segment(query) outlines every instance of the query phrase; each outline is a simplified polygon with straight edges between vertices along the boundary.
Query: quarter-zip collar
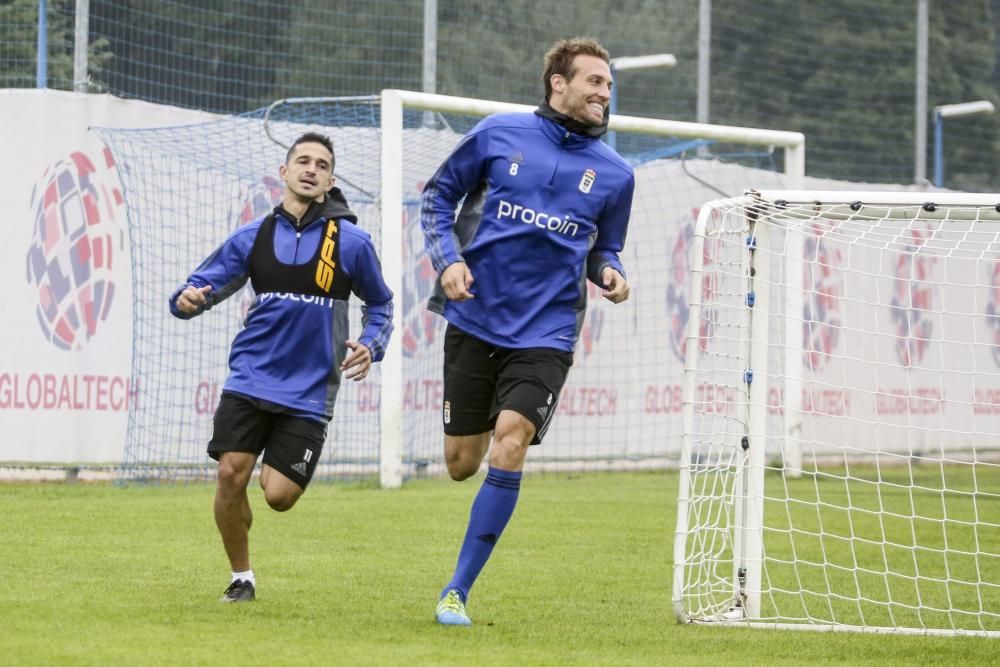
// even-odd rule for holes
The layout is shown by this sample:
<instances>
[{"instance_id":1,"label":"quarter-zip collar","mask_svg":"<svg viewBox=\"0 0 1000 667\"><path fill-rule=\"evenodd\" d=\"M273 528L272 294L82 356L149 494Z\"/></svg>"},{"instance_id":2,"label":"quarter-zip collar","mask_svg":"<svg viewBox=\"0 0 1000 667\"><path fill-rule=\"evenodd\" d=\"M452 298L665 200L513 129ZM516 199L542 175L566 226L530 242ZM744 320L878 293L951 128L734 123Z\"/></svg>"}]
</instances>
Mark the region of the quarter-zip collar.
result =
<instances>
[{"instance_id":1,"label":"quarter-zip collar","mask_svg":"<svg viewBox=\"0 0 1000 667\"><path fill-rule=\"evenodd\" d=\"M553 121L572 133L596 139L606 133L609 120L609 110L606 106L604 113L604 119L602 125L598 126L589 125L568 116L555 110L549 104L544 98L533 113Z\"/></svg>"},{"instance_id":2,"label":"quarter-zip collar","mask_svg":"<svg viewBox=\"0 0 1000 667\"><path fill-rule=\"evenodd\" d=\"M287 211L279 204L274 210L275 214L280 216L292 224L299 232L314 222L321 219L345 219L353 223L357 224L357 217L350 209L345 197L339 188L333 187L327 194L325 200L321 203L312 201L300 220Z\"/></svg>"}]
</instances>

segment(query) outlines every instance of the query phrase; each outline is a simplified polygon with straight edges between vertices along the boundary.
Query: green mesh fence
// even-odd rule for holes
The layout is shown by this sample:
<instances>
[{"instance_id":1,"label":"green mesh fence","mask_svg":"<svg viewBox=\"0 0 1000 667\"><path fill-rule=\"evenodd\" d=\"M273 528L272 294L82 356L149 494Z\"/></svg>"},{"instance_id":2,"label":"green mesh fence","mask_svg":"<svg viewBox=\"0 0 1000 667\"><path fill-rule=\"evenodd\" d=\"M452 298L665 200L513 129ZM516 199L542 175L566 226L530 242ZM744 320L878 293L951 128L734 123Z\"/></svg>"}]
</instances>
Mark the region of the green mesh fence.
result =
<instances>
[{"instance_id":1,"label":"green mesh fence","mask_svg":"<svg viewBox=\"0 0 1000 667\"><path fill-rule=\"evenodd\" d=\"M136 99L238 114L286 97L376 94L385 87L424 90L424 0L376 0L366 3L331 3L320 0L185 0L90 0L90 89ZM795 0L712 0L708 121L715 123L800 131L808 136L807 173L811 176L884 183L913 183L915 178L917 0L844 0L834 3L808 3ZM599 38L616 57L668 52L677 56L677 67L623 71L617 76L619 112L632 115L695 121L698 95L699 0L596 0L587 3L529 0L477 3L437 0L435 93L533 104L541 95L540 71L543 53L555 38L587 33ZM982 99L1000 101L996 27L1000 18L1000 0L969 0L957 3L929 2L927 177L933 175L933 106ZM996 159L1000 114L953 119L945 125L946 187L982 191L999 190L1000 168ZM38 0L18 0L0 5L0 75L6 86L34 86ZM49 87L68 88L72 85L73 0L49 0Z\"/></svg>"}]
</instances>

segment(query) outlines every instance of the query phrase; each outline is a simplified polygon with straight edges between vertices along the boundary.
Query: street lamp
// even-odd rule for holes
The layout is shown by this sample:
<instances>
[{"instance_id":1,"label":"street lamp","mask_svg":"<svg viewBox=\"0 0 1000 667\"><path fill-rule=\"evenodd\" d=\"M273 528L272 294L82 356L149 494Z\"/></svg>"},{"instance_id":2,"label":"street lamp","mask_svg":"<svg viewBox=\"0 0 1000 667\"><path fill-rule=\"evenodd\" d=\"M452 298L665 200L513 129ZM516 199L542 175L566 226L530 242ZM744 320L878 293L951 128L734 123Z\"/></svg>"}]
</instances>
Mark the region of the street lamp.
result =
<instances>
[{"instance_id":1,"label":"street lamp","mask_svg":"<svg viewBox=\"0 0 1000 667\"><path fill-rule=\"evenodd\" d=\"M989 114L995 112L994 104L986 99L971 102L934 106L934 186L943 187L944 176L943 153L943 122L945 118L952 118L977 114Z\"/></svg>"},{"instance_id":2,"label":"street lamp","mask_svg":"<svg viewBox=\"0 0 1000 667\"><path fill-rule=\"evenodd\" d=\"M617 72L628 70L661 67L674 67L678 63L674 54L663 53L640 56L629 56L613 58L609 61L613 82ZM612 85L609 104L609 113L614 116L617 112L617 85ZM616 149L616 132L610 131L608 135L608 143L611 148Z\"/></svg>"}]
</instances>

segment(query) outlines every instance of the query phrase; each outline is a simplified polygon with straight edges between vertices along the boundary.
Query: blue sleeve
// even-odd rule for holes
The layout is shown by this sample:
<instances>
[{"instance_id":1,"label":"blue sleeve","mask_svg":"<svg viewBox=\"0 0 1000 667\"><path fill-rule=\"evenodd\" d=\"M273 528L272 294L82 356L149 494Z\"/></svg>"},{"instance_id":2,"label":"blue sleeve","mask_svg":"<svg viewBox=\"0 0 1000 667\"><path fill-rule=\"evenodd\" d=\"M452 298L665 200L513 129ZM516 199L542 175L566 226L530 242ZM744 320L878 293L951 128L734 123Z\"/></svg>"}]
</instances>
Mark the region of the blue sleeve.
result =
<instances>
[{"instance_id":1,"label":"blue sleeve","mask_svg":"<svg viewBox=\"0 0 1000 667\"><path fill-rule=\"evenodd\" d=\"M171 314L181 319L190 319L220 303L243 287L248 279L248 259L260 226L259 221L242 227L232 234L195 269L185 282L172 293L169 300L169 306ZM206 296L206 303L202 310L191 314L184 314L177 310L176 301L180 293L188 286L203 287L210 284L213 288Z\"/></svg>"},{"instance_id":2,"label":"blue sleeve","mask_svg":"<svg viewBox=\"0 0 1000 667\"><path fill-rule=\"evenodd\" d=\"M635 184L634 174L630 174L628 181L622 188L617 199L608 206L599 222L597 239L587 258L587 268L588 278L596 285L604 287L601 274L605 268L610 267L627 277L618 255L623 249L630 217Z\"/></svg>"},{"instance_id":3,"label":"blue sleeve","mask_svg":"<svg viewBox=\"0 0 1000 667\"><path fill-rule=\"evenodd\" d=\"M350 277L353 292L362 302L362 322L363 330L358 342L368 347L372 354L372 360L376 362L382 360L393 330L392 318L393 308L393 294L384 281L380 263L370 237L361 230L348 228L342 220L344 228L341 234L343 244L341 255L344 272Z\"/></svg>"},{"instance_id":4,"label":"blue sleeve","mask_svg":"<svg viewBox=\"0 0 1000 667\"><path fill-rule=\"evenodd\" d=\"M485 179L487 165L485 157L488 138L480 125L467 134L426 184L422 196L420 220L424 235L426 250L435 270L439 273L452 264L462 260L457 237L453 231L459 202Z\"/></svg>"}]
</instances>

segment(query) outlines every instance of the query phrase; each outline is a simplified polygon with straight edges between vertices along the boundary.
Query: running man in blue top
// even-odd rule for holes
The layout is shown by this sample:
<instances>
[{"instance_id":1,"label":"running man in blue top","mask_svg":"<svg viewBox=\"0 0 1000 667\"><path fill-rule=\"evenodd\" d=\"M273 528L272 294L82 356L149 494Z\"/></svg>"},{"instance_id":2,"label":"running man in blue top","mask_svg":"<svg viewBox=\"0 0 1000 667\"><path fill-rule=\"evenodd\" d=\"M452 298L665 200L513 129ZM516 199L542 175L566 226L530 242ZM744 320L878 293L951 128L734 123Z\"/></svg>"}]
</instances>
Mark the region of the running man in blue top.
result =
<instances>
[{"instance_id":1,"label":"running man in blue top","mask_svg":"<svg viewBox=\"0 0 1000 667\"><path fill-rule=\"evenodd\" d=\"M333 146L327 136L308 132L295 141L278 171L284 184L282 202L271 213L233 232L170 297L170 313L184 320L198 315L240 290L249 279L256 294L241 331L234 338L229 359L230 372L214 417L214 431L207 453L219 462L214 516L233 572L222 602L254 601L257 584L249 560L248 533L253 519L246 491L258 457L263 454L260 482L268 505L281 513L292 508L307 486L319 461L341 380L363 380L374 362L382 360L392 329L392 294L382 278L381 267L370 236L355 225L357 220L335 183ZM352 292L363 301L362 334L356 341L349 338L348 299Z\"/></svg>"},{"instance_id":2,"label":"running man in blue top","mask_svg":"<svg viewBox=\"0 0 1000 667\"><path fill-rule=\"evenodd\" d=\"M606 131L612 82L608 52L592 38L558 40L544 56L545 101L532 113L499 114L486 118L468 133L424 187L421 219L427 251L441 278L428 307L446 317L443 411L445 461L452 479L461 481L475 475L489 449L489 471L476 497L454 574L441 593L435 615L440 624L471 625L465 606L471 588L514 511L528 447L540 443L550 423L573 357L586 305L586 279L603 288L603 297L617 304L629 298L629 287L619 257L626 237L635 181L630 165L598 138Z\"/></svg>"}]
</instances>

